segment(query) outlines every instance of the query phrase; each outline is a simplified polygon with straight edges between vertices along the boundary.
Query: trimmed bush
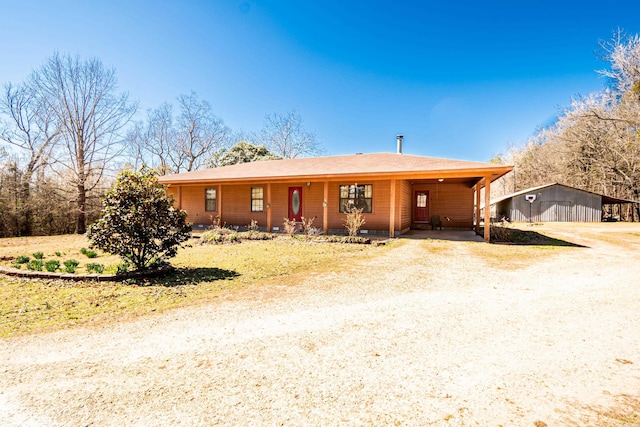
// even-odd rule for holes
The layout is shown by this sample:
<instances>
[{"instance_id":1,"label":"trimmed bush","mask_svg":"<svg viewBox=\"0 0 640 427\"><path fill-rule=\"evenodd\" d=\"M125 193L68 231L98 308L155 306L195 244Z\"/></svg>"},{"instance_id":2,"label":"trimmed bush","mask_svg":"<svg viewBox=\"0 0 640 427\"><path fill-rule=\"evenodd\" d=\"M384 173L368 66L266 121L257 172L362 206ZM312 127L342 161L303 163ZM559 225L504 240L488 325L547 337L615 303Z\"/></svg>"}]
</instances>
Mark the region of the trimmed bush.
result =
<instances>
[{"instance_id":1,"label":"trimmed bush","mask_svg":"<svg viewBox=\"0 0 640 427\"><path fill-rule=\"evenodd\" d=\"M86 266L87 272L92 273L94 272L100 274L104 272L104 265L97 263L87 263Z\"/></svg>"},{"instance_id":2,"label":"trimmed bush","mask_svg":"<svg viewBox=\"0 0 640 427\"><path fill-rule=\"evenodd\" d=\"M46 271L51 272L55 272L59 267L60 266L60 262L57 260L50 260L45 263L45 267Z\"/></svg>"},{"instance_id":3,"label":"trimmed bush","mask_svg":"<svg viewBox=\"0 0 640 427\"><path fill-rule=\"evenodd\" d=\"M206 231L200 235L200 244L213 244L236 243L240 243L240 234L234 230L227 228L222 227L218 227L211 230Z\"/></svg>"},{"instance_id":4,"label":"trimmed bush","mask_svg":"<svg viewBox=\"0 0 640 427\"><path fill-rule=\"evenodd\" d=\"M34 259L27 264L27 268L28 270L37 271L42 271L43 267L43 261L40 259Z\"/></svg>"},{"instance_id":5,"label":"trimmed bush","mask_svg":"<svg viewBox=\"0 0 640 427\"><path fill-rule=\"evenodd\" d=\"M74 259L70 260L64 261L65 271L67 273L73 274L80 262Z\"/></svg>"}]
</instances>

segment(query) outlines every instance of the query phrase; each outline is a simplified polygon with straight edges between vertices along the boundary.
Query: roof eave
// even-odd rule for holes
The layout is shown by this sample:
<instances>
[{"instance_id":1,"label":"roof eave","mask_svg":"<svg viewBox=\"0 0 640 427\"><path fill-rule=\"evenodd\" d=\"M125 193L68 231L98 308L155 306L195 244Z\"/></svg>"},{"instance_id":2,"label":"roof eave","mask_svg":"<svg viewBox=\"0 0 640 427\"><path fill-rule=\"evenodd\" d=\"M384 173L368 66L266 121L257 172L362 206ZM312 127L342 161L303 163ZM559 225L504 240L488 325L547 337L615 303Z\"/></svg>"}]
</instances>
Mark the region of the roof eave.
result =
<instances>
[{"instance_id":1,"label":"roof eave","mask_svg":"<svg viewBox=\"0 0 640 427\"><path fill-rule=\"evenodd\" d=\"M225 184L255 182L257 181L266 182L314 181L334 180L360 178L388 178L411 179L466 178L482 178L490 176L493 181L503 176L512 170L514 166L502 166L493 168L442 169L426 171L422 170L412 171L363 172L349 173L325 174L290 175L262 176L230 178L207 178L207 177L191 179L167 179L162 177L158 178L161 183L169 185L189 185L209 183L214 183Z\"/></svg>"}]
</instances>

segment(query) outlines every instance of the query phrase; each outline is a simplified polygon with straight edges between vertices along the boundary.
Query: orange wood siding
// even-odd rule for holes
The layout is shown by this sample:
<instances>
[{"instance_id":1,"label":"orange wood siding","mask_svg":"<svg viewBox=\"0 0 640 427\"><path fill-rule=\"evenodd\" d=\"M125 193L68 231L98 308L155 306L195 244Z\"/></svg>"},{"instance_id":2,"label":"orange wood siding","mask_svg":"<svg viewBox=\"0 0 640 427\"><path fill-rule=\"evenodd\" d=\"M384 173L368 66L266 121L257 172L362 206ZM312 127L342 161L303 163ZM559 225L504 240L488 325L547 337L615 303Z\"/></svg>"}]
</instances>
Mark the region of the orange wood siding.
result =
<instances>
[{"instance_id":1,"label":"orange wood siding","mask_svg":"<svg viewBox=\"0 0 640 427\"><path fill-rule=\"evenodd\" d=\"M270 207L267 207L268 201L267 183L243 184L227 184L172 186L166 191L175 196L176 206L180 205L188 214L188 221L198 225L208 226L212 224L212 217L221 215L222 224L229 226L246 226L256 219L260 227L267 227L267 209L271 210L272 226L281 229L284 219L288 214L288 189L293 186L302 187L303 213L304 218L314 218L314 226L322 229L324 222L324 181L314 181L308 187L307 182L271 182L271 194ZM429 216L440 215L444 227L472 228L473 224L474 194L473 190L463 183L413 184L407 179L397 179L395 191L395 212L394 231L401 231L411 226L413 214L413 195L415 190L429 190ZM344 230L345 214L339 213L339 185L371 184L373 192L372 213L363 214L366 222L361 229L388 231L390 226L391 180L377 180L361 178L347 181L328 180L327 215L327 229ZM264 212L251 212L251 187L262 187L264 191ZM217 188L217 212L205 212L205 188ZM449 217L452 221L446 221L445 217Z\"/></svg>"},{"instance_id":2,"label":"orange wood siding","mask_svg":"<svg viewBox=\"0 0 640 427\"><path fill-rule=\"evenodd\" d=\"M266 208L267 210L267 191L266 184L254 184L252 185L224 185L222 189L222 224L228 226L238 226L243 227L251 224L251 220L256 220L259 227L266 227L267 221ZM255 187L263 187L263 212L251 212L251 189ZM272 186L272 199L273 197L274 186Z\"/></svg>"},{"instance_id":3,"label":"orange wood siding","mask_svg":"<svg viewBox=\"0 0 640 427\"><path fill-rule=\"evenodd\" d=\"M313 222L313 226L317 228L323 228L323 208L322 204L324 199L324 182L314 182L309 186L307 188L306 183L303 187L303 216L307 219L314 218Z\"/></svg>"},{"instance_id":4,"label":"orange wood siding","mask_svg":"<svg viewBox=\"0 0 640 427\"><path fill-rule=\"evenodd\" d=\"M175 186L173 187L167 188L166 192L168 196L169 195L172 196L174 200L174 207L179 208L180 208L179 191L179 187Z\"/></svg>"},{"instance_id":5,"label":"orange wood siding","mask_svg":"<svg viewBox=\"0 0 640 427\"><path fill-rule=\"evenodd\" d=\"M413 190L429 190L429 215L432 216L436 215L440 216L443 227L470 228L473 226L473 216L474 194L473 189L464 184L449 184L445 183L416 185L413 186ZM451 218L449 222L445 217Z\"/></svg>"},{"instance_id":6,"label":"orange wood siding","mask_svg":"<svg viewBox=\"0 0 640 427\"><path fill-rule=\"evenodd\" d=\"M205 188L214 188L218 189L218 186L213 185L211 186L185 186L181 187L181 208L187 211L188 216L186 221L191 222L195 225L204 225L208 226L212 225L214 219L219 213L219 208L215 211L205 211ZM219 197L219 191L217 191L217 197ZM219 207L219 200L217 200L217 204Z\"/></svg>"},{"instance_id":7,"label":"orange wood siding","mask_svg":"<svg viewBox=\"0 0 640 427\"><path fill-rule=\"evenodd\" d=\"M288 192L289 184L272 184L271 188L272 196L270 209L272 214L272 227L277 227L282 231L284 219L288 214ZM306 201L304 195L304 188L303 191L302 201L303 205L303 210ZM300 184L290 186L301 186Z\"/></svg>"},{"instance_id":8,"label":"orange wood siding","mask_svg":"<svg viewBox=\"0 0 640 427\"><path fill-rule=\"evenodd\" d=\"M409 181L404 180L399 182L400 189L396 192L400 195L400 199L398 202L400 206L397 210L400 214L399 222L400 220L399 230L404 230L410 228L412 219L413 200L413 196L412 187Z\"/></svg>"},{"instance_id":9,"label":"orange wood siding","mask_svg":"<svg viewBox=\"0 0 640 427\"><path fill-rule=\"evenodd\" d=\"M363 230L389 230L390 180L383 181L362 179L356 182L359 184L372 184L372 213L367 213L363 214L366 222L362 227ZM344 222L345 214L339 212L339 189L340 185L351 185L355 182L329 182L329 189L328 210L329 214L328 228L333 229L344 229Z\"/></svg>"},{"instance_id":10,"label":"orange wood siding","mask_svg":"<svg viewBox=\"0 0 640 427\"><path fill-rule=\"evenodd\" d=\"M288 214L289 205L288 207L289 187L302 187L302 216L306 218L311 218L316 217L313 223L315 227L322 228L322 211L323 189L323 184L315 182L308 186L306 182L296 182L294 183L286 183L272 184L271 188L272 194L271 206L272 214L272 227L277 227L282 231L284 221Z\"/></svg>"}]
</instances>

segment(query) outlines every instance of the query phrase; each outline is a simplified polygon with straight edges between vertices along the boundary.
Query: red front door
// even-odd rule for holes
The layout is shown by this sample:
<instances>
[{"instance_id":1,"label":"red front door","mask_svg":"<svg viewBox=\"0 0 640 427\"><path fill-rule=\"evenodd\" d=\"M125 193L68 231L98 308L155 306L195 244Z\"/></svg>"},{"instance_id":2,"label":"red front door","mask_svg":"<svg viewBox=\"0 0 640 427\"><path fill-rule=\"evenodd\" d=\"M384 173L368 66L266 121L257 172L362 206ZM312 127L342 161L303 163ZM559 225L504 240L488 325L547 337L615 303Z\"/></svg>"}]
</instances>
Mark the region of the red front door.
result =
<instances>
[{"instance_id":1,"label":"red front door","mask_svg":"<svg viewBox=\"0 0 640 427\"><path fill-rule=\"evenodd\" d=\"M288 196L289 204L288 217L290 220L294 220L298 222L302 222L302 187L289 187L289 198Z\"/></svg>"},{"instance_id":2,"label":"red front door","mask_svg":"<svg viewBox=\"0 0 640 427\"><path fill-rule=\"evenodd\" d=\"M429 213L429 192L425 190L418 190L414 192L414 209L413 222L424 222L428 221Z\"/></svg>"}]
</instances>

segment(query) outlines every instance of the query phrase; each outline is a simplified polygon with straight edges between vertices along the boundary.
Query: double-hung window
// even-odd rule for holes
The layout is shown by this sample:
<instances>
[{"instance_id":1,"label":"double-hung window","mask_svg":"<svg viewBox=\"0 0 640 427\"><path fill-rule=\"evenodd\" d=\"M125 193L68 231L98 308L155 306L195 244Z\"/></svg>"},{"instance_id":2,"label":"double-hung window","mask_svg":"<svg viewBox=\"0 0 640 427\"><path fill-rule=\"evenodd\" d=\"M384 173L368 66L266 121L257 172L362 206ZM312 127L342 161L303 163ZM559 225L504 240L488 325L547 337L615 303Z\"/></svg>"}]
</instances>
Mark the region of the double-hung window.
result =
<instances>
[{"instance_id":1,"label":"double-hung window","mask_svg":"<svg viewBox=\"0 0 640 427\"><path fill-rule=\"evenodd\" d=\"M216 211L217 209L217 197L216 188L206 188L205 191L205 211L212 212Z\"/></svg>"},{"instance_id":2,"label":"double-hung window","mask_svg":"<svg viewBox=\"0 0 640 427\"><path fill-rule=\"evenodd\" d=\"M263 187L251 187L251 212L263 212L264 208L264 194Z\"/></svg>"},{"instance_id":3,"label":"double-hung window","mask_svg":"<svg viewBox=\"0 0 640 427\"><path fill-rule=\"evenodd\" d=\"M372 184L356 184L354 185L340 185L339 190L340 196L339 205L341 213L347 213L354 208L361 209L363 213L372 213Z\"/></svg>"}]
</instances>

